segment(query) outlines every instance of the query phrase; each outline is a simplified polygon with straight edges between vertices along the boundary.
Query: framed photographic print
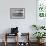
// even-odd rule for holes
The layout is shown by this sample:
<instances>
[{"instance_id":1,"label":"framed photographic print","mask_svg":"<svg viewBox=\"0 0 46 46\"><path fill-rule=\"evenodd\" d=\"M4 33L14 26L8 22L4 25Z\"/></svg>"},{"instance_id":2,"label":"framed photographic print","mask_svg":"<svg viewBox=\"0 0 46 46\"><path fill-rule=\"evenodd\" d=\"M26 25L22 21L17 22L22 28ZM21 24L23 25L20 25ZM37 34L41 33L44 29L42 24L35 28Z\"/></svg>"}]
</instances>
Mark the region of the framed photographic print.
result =
<instances>
[{"instance_id":1,"label":"framed photographic print","mask_svg":"<svg viewBox=\"0 0 46 46\"><path fill-rule=\"evenodd\" d=\"M10 18L13 19L24 19L25 17L25 8L10 8Z\"/></svg>"}]
</instances>

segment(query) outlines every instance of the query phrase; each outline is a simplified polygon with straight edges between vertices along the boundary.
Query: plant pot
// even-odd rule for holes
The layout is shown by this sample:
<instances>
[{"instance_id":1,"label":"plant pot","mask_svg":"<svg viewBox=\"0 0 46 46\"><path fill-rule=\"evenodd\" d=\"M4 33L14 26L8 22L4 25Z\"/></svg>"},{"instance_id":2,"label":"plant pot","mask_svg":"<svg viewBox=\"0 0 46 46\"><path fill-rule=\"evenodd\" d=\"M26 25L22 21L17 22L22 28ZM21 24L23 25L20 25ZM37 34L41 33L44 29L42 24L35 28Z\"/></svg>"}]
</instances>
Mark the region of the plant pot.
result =
<instances>
[{"instance_id":1,"label":"plant pot","mask_svg":"<svg viewBox=\"0 0 46 46\"><path fill-rule=\"evenodd\" d=\"M42 43L43 43L45 39L37 39L37 43L41 44Z\"/></svg>"},{"instance_id":2,"label":"plant pot","mask_svg":"<svg viewBox=\"0 0 46 46\"><path fill-rule=\"evenodd\" d=\"M44 40L46 39L40 39L40 43L44 43Z\"/></svg>"},{"instance_id":3,"label":"plant pot","mask_svg":"<svg viewBox=\"0 0 46 46\"><path fill-rule=\"evenodd\" d=\"M40 39L37 39L37 43L40 43Z\"/></svg>"}]
</instances>

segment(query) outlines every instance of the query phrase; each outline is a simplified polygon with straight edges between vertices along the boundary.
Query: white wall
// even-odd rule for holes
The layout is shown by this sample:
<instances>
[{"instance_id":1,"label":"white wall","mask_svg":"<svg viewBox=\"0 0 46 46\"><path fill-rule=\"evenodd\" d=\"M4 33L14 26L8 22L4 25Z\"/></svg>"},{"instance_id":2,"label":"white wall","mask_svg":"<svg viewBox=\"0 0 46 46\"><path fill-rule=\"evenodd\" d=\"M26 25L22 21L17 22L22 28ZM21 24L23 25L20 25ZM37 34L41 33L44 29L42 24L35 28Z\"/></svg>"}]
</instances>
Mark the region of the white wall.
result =
<instances>
[{"instance_id":1,"label":"white wall","mask_svg":"<svg viewBox=\"0 0 46 46\"><path fill-rule=\"evenodd\" d=\"M33 31L32 32L31 26L32 24L36 24L36 0L0 0L0 34L1 34L5 32L6 32L6 29L13 27L19 26L17 27L19 27L19 31L22 32L30 32L31 35ZM10 8L25 8L25 19L10 19ZM7 31L7 32L8 32L9 31Z\"/></svg>"}]
</instances>

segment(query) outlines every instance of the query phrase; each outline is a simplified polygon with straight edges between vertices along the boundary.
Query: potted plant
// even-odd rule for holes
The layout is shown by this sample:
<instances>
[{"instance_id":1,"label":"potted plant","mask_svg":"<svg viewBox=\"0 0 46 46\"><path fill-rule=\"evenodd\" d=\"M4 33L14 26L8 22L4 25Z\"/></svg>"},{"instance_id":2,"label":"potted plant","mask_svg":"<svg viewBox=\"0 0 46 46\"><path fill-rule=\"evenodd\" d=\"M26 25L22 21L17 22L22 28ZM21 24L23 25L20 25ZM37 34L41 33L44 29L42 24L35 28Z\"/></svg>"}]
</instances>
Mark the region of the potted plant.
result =
<instances>
[{"instance_id":1,"label":"potted plant","mask_svg":"<svg viewBox=\"0 0 46 46\"><path fill-rule=\"evenodd\" d=\"M35 30L37 30L37 32L33 33L33 35L36 37L38 42L40 42L40 40L42 40L43 37L45 38L44 36L46 36L46 33L45 32L40 32L39 30L44 30L45 29L45 26L32 25L32 26ZM39 32L38 31L39 31Z\"/></svg>"}]
</instances>

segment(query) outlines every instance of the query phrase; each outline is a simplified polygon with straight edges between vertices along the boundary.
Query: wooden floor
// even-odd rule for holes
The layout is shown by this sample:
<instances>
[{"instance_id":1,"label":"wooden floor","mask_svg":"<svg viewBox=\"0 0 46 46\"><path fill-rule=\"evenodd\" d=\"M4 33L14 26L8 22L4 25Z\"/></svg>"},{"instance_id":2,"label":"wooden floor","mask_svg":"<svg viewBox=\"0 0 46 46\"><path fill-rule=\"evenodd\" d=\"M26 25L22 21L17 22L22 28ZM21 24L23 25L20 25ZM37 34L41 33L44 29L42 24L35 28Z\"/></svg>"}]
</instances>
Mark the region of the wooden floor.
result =
<instances>
[{"instance_id":1,"label":"wooden floor","mask_svg":"<svg viewBox=\"0 0 46 46\"><path fill-rule=\"evenodd\" d=\"M15 46L15 43L10 42L10 44L9 42L7 46ZM30 46L37 46L37 43L32 42L31 44L30 42ZM5 46L3 45L5 44L0 42L0 46ZM45 43L41 46L46 46L46 43ZM25 46L25 45L24 44L24 46Z\"/></svg>"}]
</instances>

